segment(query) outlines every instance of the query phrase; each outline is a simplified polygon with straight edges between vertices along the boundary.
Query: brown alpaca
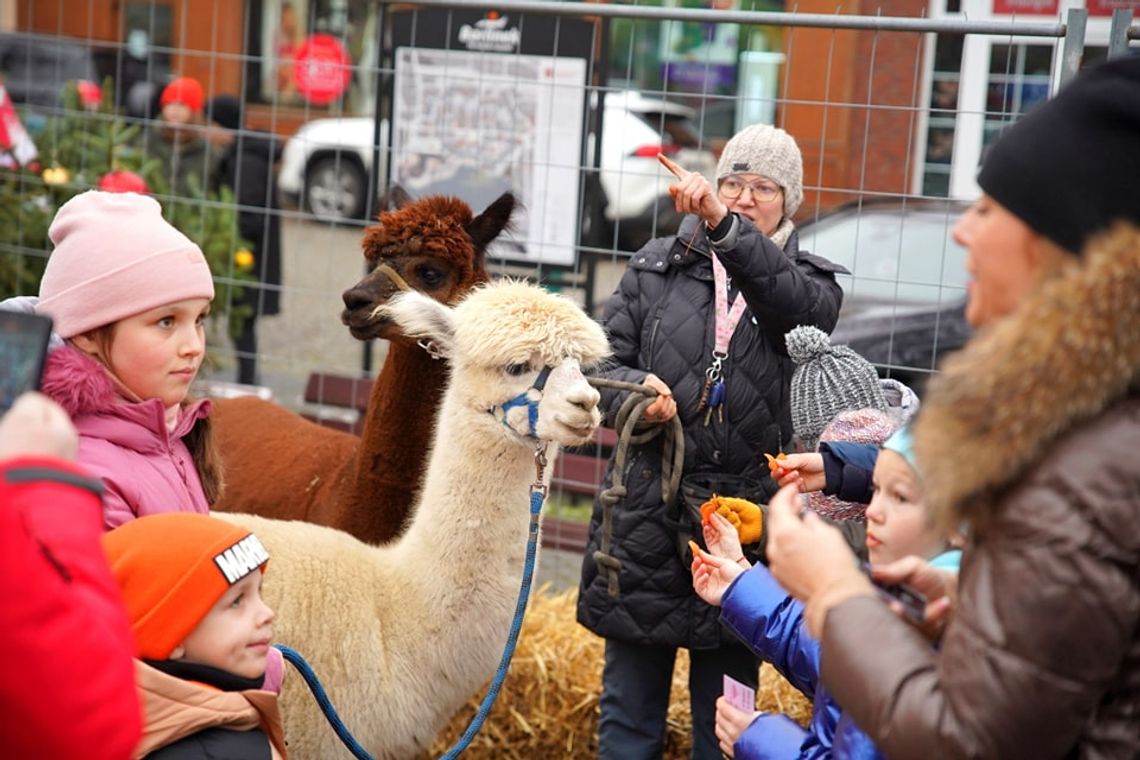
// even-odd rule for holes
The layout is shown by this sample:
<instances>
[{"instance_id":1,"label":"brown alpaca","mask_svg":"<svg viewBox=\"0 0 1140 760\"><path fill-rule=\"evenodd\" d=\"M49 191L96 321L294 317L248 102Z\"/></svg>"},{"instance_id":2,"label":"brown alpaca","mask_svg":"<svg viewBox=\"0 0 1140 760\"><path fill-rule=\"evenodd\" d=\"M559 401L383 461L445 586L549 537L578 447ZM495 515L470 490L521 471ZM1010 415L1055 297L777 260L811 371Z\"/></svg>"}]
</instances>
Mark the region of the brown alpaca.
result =
<instances>
[{"instance_id":1,"label":"brown alpaca","mask_svg":"<svg viewBox=\"0 0 1140 760\"><path fill-rule=\"evenodd\" d=\"M400 289L390 276L377 269L343 294L346 307L341 320L359 340L389 339L388 355L371 393L361 437L319 426L274 403L251 397L216 401L212 419L225 467L226 487L218 511L251 513L279 519L298 519L343 530L369 544L385 543L400 534L419 492L439 406L448 374L448 364L402 334L395 324L372 313ZM484 250L508 224L516 199L507 192L476 217L465 202L437 195L413 202L398 191L396 209L382 213L377 224L367 229L362 242L365 257L371 266L387 265L411 287L452 306L475 286L488 280Z\"/></svg>"}]
</instances>

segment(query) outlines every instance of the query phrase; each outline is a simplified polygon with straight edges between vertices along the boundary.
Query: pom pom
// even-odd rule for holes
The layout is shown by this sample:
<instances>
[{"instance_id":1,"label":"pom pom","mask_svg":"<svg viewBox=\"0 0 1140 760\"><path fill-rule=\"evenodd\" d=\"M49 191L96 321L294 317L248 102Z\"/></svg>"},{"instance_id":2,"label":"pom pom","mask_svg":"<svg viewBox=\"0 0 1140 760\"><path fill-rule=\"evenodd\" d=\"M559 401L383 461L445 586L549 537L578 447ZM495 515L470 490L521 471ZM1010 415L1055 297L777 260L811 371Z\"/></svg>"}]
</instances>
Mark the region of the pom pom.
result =
<instances>
[{"instance_id":1,"label":"pom pom","mask_svg":"<svg viewBox=\"0 0 1140 760\"><path fill-rule=\"evenodd\" d=\"M824 332L812 326L799 326L788 332L785 337L786 346L790 358L798 365L803 365L830 351L830 337Z\"/></svg>"}]
</instances>

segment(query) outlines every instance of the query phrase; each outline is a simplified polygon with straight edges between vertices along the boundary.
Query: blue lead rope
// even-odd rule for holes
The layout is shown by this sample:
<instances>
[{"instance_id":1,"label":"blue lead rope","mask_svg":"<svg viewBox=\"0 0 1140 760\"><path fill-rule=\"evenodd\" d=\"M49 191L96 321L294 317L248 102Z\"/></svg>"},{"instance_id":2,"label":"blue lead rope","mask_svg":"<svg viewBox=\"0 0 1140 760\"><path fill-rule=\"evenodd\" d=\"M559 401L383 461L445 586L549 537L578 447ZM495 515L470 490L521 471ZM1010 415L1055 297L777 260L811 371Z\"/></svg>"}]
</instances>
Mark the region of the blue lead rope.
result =
<instances>
[{"instance_id":1,"label":"blue lead rope","mask_svg":"<svg viewBox=\"0 0 1140 760\"><path fill-rule=\"evenodd\" d=\"M544 489L532 487L530 502L530 519L527 548L522 580L513 621L499 665L488 691L464 734L443 756L440 760L454 760L468 747L484 723L502 687L517 643L530 593L537 548L539 518L544 498ZM301 655L287 646L277 645L284 658L298 670L336 734L357 760L376 760L359 743L348 730L334 708L316 674Z\"/></svg>"},{"instance_id":2,"label":"blue lead rope","mask_svg":"<svg viewBox=\"0 0 1140 760\"><path fill-rule=\"evenodd\" d=\"M285 659L295 667L303 678L334 731L344 744L357 760L375 760L372 756L358 743L345 726L334 708L317 676L308 663L299 653L289 647L282 645L275 645Z\"/></svg>"}]
</instances>

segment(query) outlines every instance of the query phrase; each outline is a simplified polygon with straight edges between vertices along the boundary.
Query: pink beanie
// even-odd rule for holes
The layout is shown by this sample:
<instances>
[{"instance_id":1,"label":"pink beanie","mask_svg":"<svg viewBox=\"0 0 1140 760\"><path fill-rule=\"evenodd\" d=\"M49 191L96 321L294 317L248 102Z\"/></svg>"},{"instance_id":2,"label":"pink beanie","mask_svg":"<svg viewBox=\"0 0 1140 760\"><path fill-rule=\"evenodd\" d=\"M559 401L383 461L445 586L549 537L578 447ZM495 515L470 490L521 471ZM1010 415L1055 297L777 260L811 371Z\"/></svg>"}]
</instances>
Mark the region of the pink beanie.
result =
<instances>
[{"instance_id":1,"label":"pink beanie","mask_svg":"<svg viewBox=\"0 0 1140 760\"><path fill-rule=\"evenodd\" d=\"M187 299L215 297L212 278L206 259L197 245L163 218L160 204L151 197L137 194L89 191L72 198L59 209L48 231L54 246L41 280L37 312L53 317L57 334L66 339L163 305Z\"/></svg>"},{"instance_id":2,"label":"pink beanie","mask_svg":"<svg viewBox=\"0 0 1140 760\"><path fill-rule=\"evenodd\" d=\"M820 436L820 443L847 442L881 444L899 428L898 422L889 414L874 408L865 408L854 410L845 410L834 417L826 426ZM833 520L854 520L858 522L865 521L866 504L844 501L818 491L807 493L809 505L816 512Z\"/></svg>"}]
</instances>

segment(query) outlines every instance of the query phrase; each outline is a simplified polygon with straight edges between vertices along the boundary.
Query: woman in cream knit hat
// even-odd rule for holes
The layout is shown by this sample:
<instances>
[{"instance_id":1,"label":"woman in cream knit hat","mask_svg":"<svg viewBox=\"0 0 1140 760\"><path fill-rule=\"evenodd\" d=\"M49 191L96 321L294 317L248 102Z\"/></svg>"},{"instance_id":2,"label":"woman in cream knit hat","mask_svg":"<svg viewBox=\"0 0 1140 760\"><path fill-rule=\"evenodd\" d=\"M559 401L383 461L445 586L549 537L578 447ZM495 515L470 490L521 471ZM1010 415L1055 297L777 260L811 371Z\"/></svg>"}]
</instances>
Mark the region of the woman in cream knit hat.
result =
<instances>
[{"instance_id":1,"label":"woman in cream knit hat","mask_svg":"<svg viewBox=\"0 0 1140 760\"><path fill-rule=\"evenodd\" d=\"M802 157L793 137L767 124L741 130L724 148L714 182L663 159L678 181L669 188L678 211L687 214L676 234L652 240L634 256L604 312L616 364L607 377L653 386L661 394L644 415L661 423L679 415L685 434L685 475L720 474L772 484L762 455L787 450L793 434L788 390L793 367L782 336L801 323L832 331L843 297L834 275L843 268L799 248L792 217L802 201ZM597 564L594 551L601 545L602 507L596 502L582 573L577 620L607 641L599 729L599 758L661 757L670 680L677 647L690 650L694 758L721 758L715 731L715 702L722 692L724 674L755 687L758 664L749 651L720 629L717 612L693 593L688 558L676 550L677 524L671 525L661 498L661 446L660 438L632 449L624 477L628 495L618 504L613 525L613 563ZM615 414L626 394L603 391L603 403ZM611 594L610 576L616 572L619 595ZM612 461L604 485L612 485ZM699 537L697 526L684 527Z\"/></svg>"}]
</instances>

